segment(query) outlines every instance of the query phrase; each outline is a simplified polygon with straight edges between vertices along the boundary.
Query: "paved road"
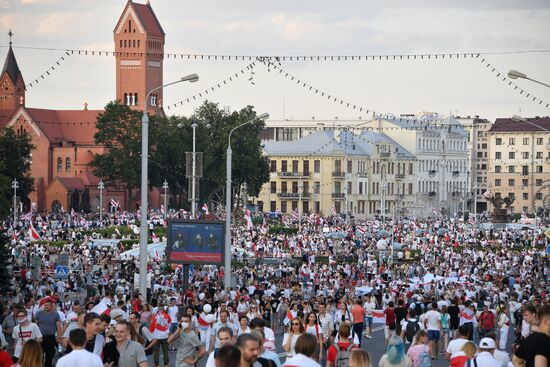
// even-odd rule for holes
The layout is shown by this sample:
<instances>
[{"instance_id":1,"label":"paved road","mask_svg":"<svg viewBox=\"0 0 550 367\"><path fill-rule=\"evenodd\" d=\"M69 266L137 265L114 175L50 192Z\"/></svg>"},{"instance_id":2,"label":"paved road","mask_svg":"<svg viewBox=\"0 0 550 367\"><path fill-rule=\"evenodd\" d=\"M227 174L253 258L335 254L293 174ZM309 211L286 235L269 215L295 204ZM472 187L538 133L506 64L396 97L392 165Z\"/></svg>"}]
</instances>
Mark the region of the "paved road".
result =
<instances>
[{"instance_id":1,"label":"paved road","mask_svg":"<svg viewBox=\"0 0 550 367\"><path fill-rule=\"evenodd\" d=\"M378 367L378 362L383 354L385 353L384 346L383 325L374 325L373 339L362 338L361 348L369 352L373 362L374 367ZM433 361L432 367L448 367L449 365L442 354L439 359ZM279 332L276 336L276 340L277 352L283 355L283 351L281 347L282 343L282 336ZM175 352L170 352L170 367L174 366L175 360ZM197 366L200 367L205 367L207 357L204 357ZM154 366L152 356L149 359L149 366ZM285 357L281 357L281 362L284 362Z\"/></svg>"}]
</instances>

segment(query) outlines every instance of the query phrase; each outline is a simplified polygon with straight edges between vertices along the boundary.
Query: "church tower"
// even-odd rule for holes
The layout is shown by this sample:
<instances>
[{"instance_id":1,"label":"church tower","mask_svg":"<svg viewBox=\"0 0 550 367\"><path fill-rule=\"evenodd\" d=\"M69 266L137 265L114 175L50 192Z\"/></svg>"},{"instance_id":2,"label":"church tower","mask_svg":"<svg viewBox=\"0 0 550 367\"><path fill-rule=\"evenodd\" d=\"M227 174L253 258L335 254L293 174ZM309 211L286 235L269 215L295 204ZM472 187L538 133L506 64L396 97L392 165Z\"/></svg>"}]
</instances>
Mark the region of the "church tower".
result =
<instances>
[{"instance_id":1,"label":"church tower","mask_svg":"<svg viewBox=\"0 0 550 367\"><path fill-rule=\"evenodd\" d=\"M0 75L0 129L4 127L9 120L20 105L24 105L25 91L25 84L20 70L17 63L12 47L12 42L11 38L14 34L10 30L8 34L10 38L8 51L2 71Z\"/></svg>"},{"instance_id":2,"label":"church tower","mask_svg":"<svg viewBox=\"0 0 550 367\"><path fill-rule=\"evenodd\" d=\"M130 108L142 111L145 102L149 113L153 113L162 106L162 90L156 91L145 101L146 94L153 89L163 84L163 58L165 38L165 34L149 2L141 4L128 0L124 10L114 30L114 37L116 56L116 98L123 104L130 106Z\"/></svg>"}]
</instances>

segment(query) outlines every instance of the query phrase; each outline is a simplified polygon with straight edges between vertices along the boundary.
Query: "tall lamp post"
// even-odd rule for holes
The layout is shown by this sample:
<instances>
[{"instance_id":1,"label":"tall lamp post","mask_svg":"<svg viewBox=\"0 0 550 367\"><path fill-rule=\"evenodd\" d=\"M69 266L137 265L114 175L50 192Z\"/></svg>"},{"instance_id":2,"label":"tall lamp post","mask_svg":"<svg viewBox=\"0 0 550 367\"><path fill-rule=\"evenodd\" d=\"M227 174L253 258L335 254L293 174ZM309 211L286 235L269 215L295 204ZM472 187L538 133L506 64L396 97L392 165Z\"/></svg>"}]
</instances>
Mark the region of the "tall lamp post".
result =
<instances>
[{"instance_id":1,"label":"tall lamp post","mask_svg":"<svg viewBox=\"0 0 550 367\"><path fill-rule=\"evenodd\" d=\"M198 125L195 122L191 125L193 133L192 146L192 178L192 218L196 220L196 129Z\"/></svg>"},{"instance_id":2,"label":"tall lamp post","mask_svg":"<svg viewBox=\"0 0 550 367\"><path fill-rule=\"evenodd\" d=\"M147 241L148 237L147 216L148 200L147 196L148 186L148 137L149 119L147 111L149 96L154 92L165 87L185 81L194 82L200 80L197 74L191 74L180 79L180 80L159 86L150 90L145 97L143 105L142 125L141 134L142 132L141 163L141 185L140 189L141 193L140 224L139 270L139 291L141 296L146 302L147 296Z\"/></svg>"},{"instance_id":3,"label":"tall lamp post","mask_svg":"<svg viewBox=\"0 0 550 367\"><path fill-rule=\"evenodd\" d=\"M15 177L13 181L12 181L13 197L13 226L15 229L17 218L17 190L19 187L18 181Z\"/></svg>"},{"instance_id":4,"label":"tall lamp post","mask_svg":"<svg viewBox=\"0 0 550 367\"><path fill-rule=\"evenodd\" d=\"M165 180L162 187L164 190L164 213L163 218L166 219L168 209L167 204L167 191L169 187L167 180L165 178Z\"/></svg>"},{"instance_id":5,"label":"tall lamp post","mask_svg":"<svg viewBox=\"0 0 550 367\"><path fill-rule=\"evenodd\" d=\"M228 144L226 154L226 209L225 246L224 253L225 251L224 268L224 285L226 288L230 287L231 279L231 202L231 191L232 169L232 160L231 137L232 133L237 129L243 126L254 122L258 120L264 120L268 118L270 114L264 113L233 128L228 135Z\"/></svg>"},{"instance_id":6,"label":"tall lamp post","mask_svg":"<svg viewBox=\"0 0 550 367\"><path fill-rule=\"evenodd\" d=\"M103 191L105 187L103 182L104 181L100 180L98 187L100 193L99 202L99 208L100 222L102 222L103 218Z\"/></svg>"}]
</instances>

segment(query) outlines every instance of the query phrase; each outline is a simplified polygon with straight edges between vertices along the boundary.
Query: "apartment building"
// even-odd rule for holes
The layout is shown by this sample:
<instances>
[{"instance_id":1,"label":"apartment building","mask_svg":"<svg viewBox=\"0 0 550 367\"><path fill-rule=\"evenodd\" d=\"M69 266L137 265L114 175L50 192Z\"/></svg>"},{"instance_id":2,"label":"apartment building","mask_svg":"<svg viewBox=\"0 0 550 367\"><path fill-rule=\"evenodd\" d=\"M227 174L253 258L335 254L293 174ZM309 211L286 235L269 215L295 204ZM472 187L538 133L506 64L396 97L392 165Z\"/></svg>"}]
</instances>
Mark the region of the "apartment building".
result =
<instances>
[{"instance_id":1,"label":"apartment building","mask_svg":"<svg viewBox=\"0 0 550 367\"><path fill-rule=\"evenodd\" d=\"M512 212L534 213L539 207L548 207L550 199L550 117L537 117L525 119L498 118L487 132L488 136L489 149L488 180L490 193L495 196L514 198Z\"/></svg>"}]
</instances>

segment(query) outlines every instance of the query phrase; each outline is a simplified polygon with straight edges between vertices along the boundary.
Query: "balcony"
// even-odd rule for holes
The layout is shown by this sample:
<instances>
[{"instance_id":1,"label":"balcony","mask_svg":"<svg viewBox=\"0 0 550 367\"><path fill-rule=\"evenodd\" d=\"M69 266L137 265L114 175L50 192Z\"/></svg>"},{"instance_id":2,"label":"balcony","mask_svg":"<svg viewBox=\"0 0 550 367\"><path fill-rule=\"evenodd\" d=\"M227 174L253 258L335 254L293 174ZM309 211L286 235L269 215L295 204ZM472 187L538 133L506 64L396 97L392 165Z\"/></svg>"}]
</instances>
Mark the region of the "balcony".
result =
<instances>
[{"instance_id":1,"label":"balcony","mask_svg":"<svg viewBox=\"0 0 550 367\"><path fill-rule=\"evenodd\" d=\"M402 199L400 200L404 199L405 195L403 194L396 194L396 199Z\"/></svg>"},{"instance_id":2,"label":"balcony","mask_svg":"<svg viewBox=\"0 0 550 367\"><path fill-rule=\"evenodd\" d=\"M430 197L434 197L436 196L436 192L434 191L430 191L429 193L428 191L428 196Z\"/></svg>"},{"instance_id":3,"label":"balcony","mask_svg":"<svg viewBox=\"0 0 550 367\"><path fill-rule=\"evenodd\" d=\"M380 152L380 157L383 158L390 158L391 154L390 152Z\"/></svg>"},{"instance_id":4,"label":"balcony","mask_svg":"<svg viewBox=\"0 0 550 367\"><path fill-rule=\"evenodd\" d=\"M278 172L278 176L281 178L291 178L289 179L298 178L306 178L310 177L311 173L309 172Z\"/></svg>"},{"instance_id":5,"label":"balcony","mask_svg":"<svg viewBox=\"0 0 550 367\"><path fill-rule=\"evenodd\" d=\"M460 197L461 193L457 191L453 191L455 192L451 192L453 193L451 194L453 198L457 198Z\"/></svg>"},{"instance_id":6,"label":"balcony","mask_svg":"<svg viewBox=\"0 0 550 367\"><path fill-rule=\"evenodd\" d=\"M405 178L405 174L403 173L400 173L396 174L396 179L399 180L403 180Z\"/></svg>"},{"instance_id":7,"label":"balcony","mask_svg":"<svg viewBox=\"0 0 550 367\"><path fill-rule=\"evenodd\" d=\"M437 171L435 170L432 170L428 171L428 173L430 177L434 177L436 175Z\"/></svg>"},{"instance_id":8,"label":"balcony","mask_svg":"<svg viewBox=\"0 0 550 367\"><path fill-rule=\"evenodd\" d=\"M345 193L332 193L332 198L334 199L338 199L343 200L345 197Z\"/></svg>"},{"instance_id":9,"label":"balcony","mask_svg":"<svg viewBox=\"0 0 550 367\"><path fill-rule=\"evenodd\" d=\"M335 178L345 178L346 173L341 171L334 171L336 172L332 172L332 177Z\"/></svg>"},{"instance_id":10,"label":"balcony","mask_svg":"<svg viewBox=\"0 0 550 367\"><path fill-rule=\"evenodd\" d=\"M280 192L276 194L278 195L277 196L282 199L295 199L297 200L301 198L304 199L308 198L310 196L310 192L305 192L300 195L300 193L296 192L297 193L291 192Z\"/></svg>"},{"instance_id":11,"label":"balcony","mask_svg":"<svg viewBox=\"0 0 550 367\"><path fill-rule=\"evenodd\" d=\"M368 173L364 172L359 172L358 174L357 172L357 177L360 178L368 178Z\"/></svg>"},{"instance_id":12,"label":"balcony","mask_svg":"<svg viewBox=\"0 0 550 367\"><path fill-rule=\"evenodd\" d=\"M452 177L456 177L455 178L459 176L460 172L458 171L453 171L452 173Z\"/></svg>"}]
</instances>

